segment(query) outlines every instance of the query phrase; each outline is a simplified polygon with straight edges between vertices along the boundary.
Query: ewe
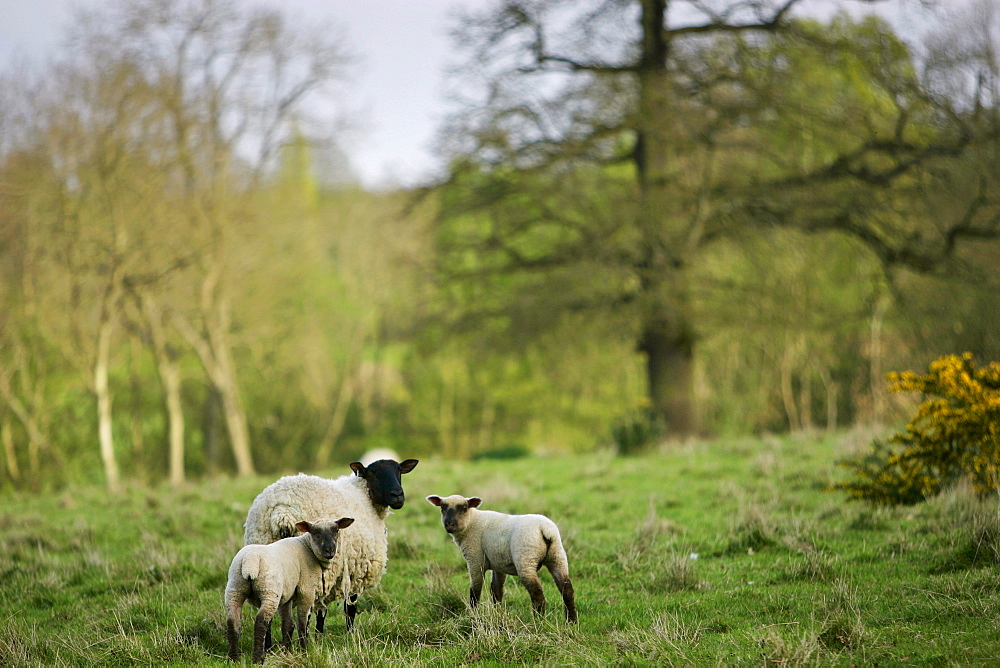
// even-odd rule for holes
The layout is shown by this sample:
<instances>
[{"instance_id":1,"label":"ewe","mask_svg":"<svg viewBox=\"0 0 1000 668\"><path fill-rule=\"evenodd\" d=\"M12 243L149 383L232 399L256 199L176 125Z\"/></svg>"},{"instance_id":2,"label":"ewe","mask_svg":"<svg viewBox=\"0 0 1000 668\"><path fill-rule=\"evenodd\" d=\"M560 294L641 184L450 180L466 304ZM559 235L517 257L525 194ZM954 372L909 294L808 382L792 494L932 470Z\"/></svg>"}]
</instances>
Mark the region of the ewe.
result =
<instances>
[{"instance_id":1,"label":"ewe","mask_svg":"<svg viewBox=\"0 0 1000 668\"><path fill-rule=\"evenodd\" d=\"M480 497L466 498L460 495L444 497L432 495L425 498L441 509L443 526L459 547L467 563L470 580L470 605L477 606L486 570L492 570L491 591L494 601L498 603L502 600L504 582L507 575L516 575L529 593L535 613L544 614L545 599L538 573L543 564L548 568L563 598L567 622L577 622L573 585L569 578L568 561L557 526L547 517L535 514L513 515L478 509L481 503Z\"/></svg>"},{"instance_id":2,"label":"ewe","mask_svg":"<svg viewBox=\"0 0 1000 668\"><path fill-rule=\"evenodd\" d=\"M343 600L348 631L353 628L359 594L379 583L386 569L388 545L385 520L390 508L399 509L404 505L405 497L401 484L401 475L412 471L419 460L407 459L400 463L393 460L379 460L366 467L357 461L350 465L355 474L329 479L303 474L283 477L263 490L255 499L249 510L245 526L244 544L270 543L292 534L294 523L303 518L350 516L356 520L352 530L342 538L338 551L325 581L323 594L317 600L316 630L322 633L328 604L336 600Z\"/></svg>"},{"instance_id":3,"label":"ewe","mask_svg":"<svg viewBox=\"0 0 1000 668\"><path fill-rule=\"evenodd\" d=\"M321 519L311 523L306 521L298 522L295 526L303 535L285 538L268 545L246 545L236 554L229 570L225 599L227 614L227 634L229 645L229 658L236 662L239 658L238 638L241 626L243 603L248 600L259 609L254 624L253 659L254 663L263 663L265 650L270 646L269 630L271 621L276 611L280 614L283 645L291 647L292 625L291 609L296 607L299 644L304 649L307 645L308 618L318 592L322 588L326 571L337 553L339 531L351 525L355 520L346 517L338 520Z\"/></svg>"}]
</instances>

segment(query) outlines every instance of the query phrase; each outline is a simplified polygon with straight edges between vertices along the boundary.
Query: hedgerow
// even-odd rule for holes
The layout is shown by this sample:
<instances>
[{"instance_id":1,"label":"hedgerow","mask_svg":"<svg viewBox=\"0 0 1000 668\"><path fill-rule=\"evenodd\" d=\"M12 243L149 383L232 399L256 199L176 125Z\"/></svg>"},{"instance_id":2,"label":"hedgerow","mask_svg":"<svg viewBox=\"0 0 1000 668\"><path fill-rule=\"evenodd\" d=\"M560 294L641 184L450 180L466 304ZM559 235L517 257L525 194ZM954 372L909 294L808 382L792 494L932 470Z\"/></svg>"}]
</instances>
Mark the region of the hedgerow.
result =
<instances>
[{"instance_id":1,"label":"hedgerow","mask_svg":"<svg viewBox=\"0 0 1000 668\"><path fill-rule=\"evenodd\" d=\"M908 371L888 374L889 392L917 392L926 397L904 429L886 440L876 440L868 454L840 463L855 472L853 479L836 484L836 488L846 491L851 498L882 506L914 504L935 496L950 484L966 478L977 493L983 496L1000 492L1000 363L994 362L978 369L970 352L962 355L945 355L930 364L927 375Z\"/></svg>"}]
</instances>

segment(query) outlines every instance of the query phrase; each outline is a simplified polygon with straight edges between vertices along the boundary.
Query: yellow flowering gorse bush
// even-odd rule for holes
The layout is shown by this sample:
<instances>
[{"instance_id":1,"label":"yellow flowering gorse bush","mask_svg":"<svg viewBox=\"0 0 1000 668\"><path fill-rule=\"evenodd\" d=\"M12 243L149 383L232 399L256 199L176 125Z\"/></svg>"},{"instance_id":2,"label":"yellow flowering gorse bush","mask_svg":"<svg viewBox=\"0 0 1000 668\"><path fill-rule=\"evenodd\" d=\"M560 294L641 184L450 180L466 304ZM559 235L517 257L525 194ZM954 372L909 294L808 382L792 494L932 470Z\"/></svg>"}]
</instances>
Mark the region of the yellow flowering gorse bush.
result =
<instances>
[{"instance_id":1,"label":"yellow flowering gorse bush","mask_svg":"<svg viewBox=\"0 0 1000 668\"><path fill-rule=\"evenodd\" d=\"M890 392L918 392L927 397L905 428L886 441L876 441L868 455L842 463L856 472L854 479L836 485L854 498L878 505L913 504L937 495L946 485L966 478L980 495L1000 492L1000 364L995 362L977 369L970 353L960 355L946 355L931 363L926 376L912 372L891 373L888 378Z\"/></svg>"}]
</instances>

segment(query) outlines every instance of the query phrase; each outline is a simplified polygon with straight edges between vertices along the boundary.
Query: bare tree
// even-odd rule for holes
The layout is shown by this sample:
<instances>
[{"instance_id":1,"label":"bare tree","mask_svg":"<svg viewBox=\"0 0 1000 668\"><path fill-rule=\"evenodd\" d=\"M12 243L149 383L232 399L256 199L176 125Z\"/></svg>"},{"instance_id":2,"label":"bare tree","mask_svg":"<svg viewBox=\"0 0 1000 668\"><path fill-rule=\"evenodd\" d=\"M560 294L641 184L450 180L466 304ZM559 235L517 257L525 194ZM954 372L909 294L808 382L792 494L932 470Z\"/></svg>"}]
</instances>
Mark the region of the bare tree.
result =
<instances>
[{"instance_id":1,"label":"bare tree","mask_svg":"<svg viewBox=\"0 0 1000 668\"><path fill-rule=\"evenodd\" d=\"M156 133L141 138L150 159L158 163L173 184L174 201L185 216L183 243L187 246L186 277L178 279L197 295L190 309L179 303L159 306L195 352L221 401L229 438L239 474L254 472L247 421L234 358L232 288L244 268L240 256L244 235L252 233L248 195L273 165L276 149L286 138L289 123L315 98L331 93L330 85L340 77L347 62L342 45L328 30L292 31L277 11L249 9L228 0L189 2L181 0L126 0L100 13L82 16L78 38L82 48L107 62L130 62L137 68L149 92L149 113L156 121ZM154 308L147 297L145 309ZM156 349L156 337L149 337Z\"/></svg>"}]
</instances>

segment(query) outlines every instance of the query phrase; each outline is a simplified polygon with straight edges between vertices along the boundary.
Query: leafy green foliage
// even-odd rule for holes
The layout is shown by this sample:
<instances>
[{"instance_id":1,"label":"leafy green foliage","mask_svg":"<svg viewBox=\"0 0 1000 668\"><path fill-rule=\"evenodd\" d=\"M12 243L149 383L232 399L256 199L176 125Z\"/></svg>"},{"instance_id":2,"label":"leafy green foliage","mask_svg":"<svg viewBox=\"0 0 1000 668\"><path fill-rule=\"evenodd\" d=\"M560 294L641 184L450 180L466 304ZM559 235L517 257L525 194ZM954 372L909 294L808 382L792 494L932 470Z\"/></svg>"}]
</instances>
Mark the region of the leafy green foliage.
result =
<instances>
[{"instance_id":1,"label":"leafy green foliage","mask_svg":"<svg viewBox=\"0 0 1000 668\"><path fill-rule=\"evenodd\" d=\"M886 442L876 441L869 454L843 463L855 472L855 479L837 484L853 498L879 505L914 504L939 494L945 487L960 480L967 480L979 495L996 495L1000 486L1000 362L977 368L970 353L960 355L946 355L930 364L928 373L923 375L908 371L890 374L890 390L894 392L916 392L926 397L903 431L894 435Z\"/></svg>"},{"instance_id":2,"label":"leafy green foliage","mask_svg":"<svg viewBox=\"0 0 1000 668\"><path fill-rule=\"evenodd\" d=\"M653 416L645 412L640 412L620 419L611 426L611 439L619 454L634 454L655 445L664 437L665 433L662 423Z\"/></svg>"}]
</instances>

